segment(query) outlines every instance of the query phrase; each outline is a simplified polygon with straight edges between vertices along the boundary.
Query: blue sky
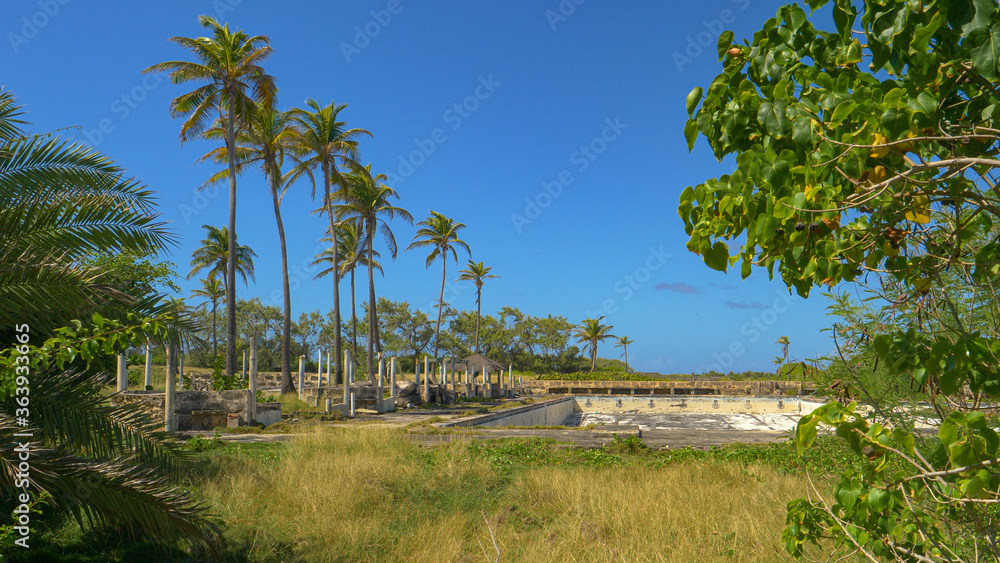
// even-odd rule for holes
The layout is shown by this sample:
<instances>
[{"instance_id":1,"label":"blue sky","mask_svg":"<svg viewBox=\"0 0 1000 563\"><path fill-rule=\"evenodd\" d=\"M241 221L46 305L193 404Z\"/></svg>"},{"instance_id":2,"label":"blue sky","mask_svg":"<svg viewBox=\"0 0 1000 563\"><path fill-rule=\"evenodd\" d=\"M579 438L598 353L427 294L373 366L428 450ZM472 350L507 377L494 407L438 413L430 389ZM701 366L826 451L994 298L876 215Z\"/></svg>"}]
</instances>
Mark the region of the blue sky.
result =
<instances>
[{"instance_id":1,"label":"blue sky","mask_svg":"<svg viewBox=\"0 0 1000 563\"><path fill-rule=\"evenodd\" d=\"M717 163L702 139L689 154L683 138L684 98L694 86L706 86L719 71L714 42L723 28L747 38L778 10L779 3L748 0L615 3L597 0L463 2L406 0L353 2L220 0L153 2L6 1L0 81L27 106L34 131L73 127L61 134L96 147L157 191L161 213L181 240L169 257L183 275L206 224L225 225L228 207L227 191L196 192L215 167L193 163L213 146L178 142L179 121L169 118L169 100L194 87L139 73L149 64L191 57L167 38L204 35L195 17L210 13L251 34L268 35L275 52L265 66L277 78L281 107L301 106L308 97L348 104L341 117L375 135L361 144L362 161L391 176L401 204L419 220L435 209L468 225L464 233L474 255L503 277L486 283L483 299L484 313L510 304L532 315L560 314L577 323L587 315L605 314L615 333L634 339L628 359L636 369L673 373L773 368L778 336L789 335L793 358L829 353L827 303L817 290L809 301L792 296L761 269L745 281L710 270L683 246L687 239L675 208L682 188L732 170L732 162ZM292 187L283 204L293 282L293 314L332 306L331 283L304 267L315 253L325 219L311 214L310 186L302 182ZM256 284L238 292L280 304L279 250L270 198L260 174L248 172L239 182L237 229L240 241L258 252ZM379 295L430 310L440 285L440 264L426 270L424 252L402 253L376 284ZM459 268L451 263L446 301L461 309L475 308L473 285L452 283ZM393 226L402 249L411 239L415 228L400 222ZM606 344L599 354L608 357L621 353ZM199 284L192 279L181 284L188 292Z\"/></svg>"}]
</instances>

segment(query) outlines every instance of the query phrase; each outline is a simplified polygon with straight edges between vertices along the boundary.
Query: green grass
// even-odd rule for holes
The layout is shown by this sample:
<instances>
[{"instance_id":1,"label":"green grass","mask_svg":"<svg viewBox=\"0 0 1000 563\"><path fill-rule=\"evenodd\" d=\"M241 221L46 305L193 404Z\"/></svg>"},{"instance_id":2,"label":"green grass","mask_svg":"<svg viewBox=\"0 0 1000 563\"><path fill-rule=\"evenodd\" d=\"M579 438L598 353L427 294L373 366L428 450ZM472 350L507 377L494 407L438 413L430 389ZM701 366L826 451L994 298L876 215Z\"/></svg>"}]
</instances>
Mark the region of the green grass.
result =
<instances>
[{"instance_id":1,"label":"green grass","mask_svg":"<svg viewBox=\"0 0 1000 563\"><path fill-rule=\"evenodd\" d=\"M740 561L787 560L778 542L787 500L805 494L803 472L808 468L819 479L836 472L846 457L835 439L820 436L817 447L799 459L790 444L738 445L702 450L686 448L651 452L637 437L616 438L603 448L583 449L548 439L469 440L458 435L445 444L427 448L410 440L406 431L356 427L314 430L287 443L229 443L201 438L188 443L196 462L190 484L223 524L226 546L223 561L474 561L484 557L480 542L492 553L491 531L500 546L503 561L623 560L724 561L737 554ZM35 537L44 561L182 561L193 556L180 548L166 548L150 542L114 542L107 533L81 532L73 522L58 521ZM705 498L712 498L712 511L704 510Z\"/></svg>"}]
</instances>

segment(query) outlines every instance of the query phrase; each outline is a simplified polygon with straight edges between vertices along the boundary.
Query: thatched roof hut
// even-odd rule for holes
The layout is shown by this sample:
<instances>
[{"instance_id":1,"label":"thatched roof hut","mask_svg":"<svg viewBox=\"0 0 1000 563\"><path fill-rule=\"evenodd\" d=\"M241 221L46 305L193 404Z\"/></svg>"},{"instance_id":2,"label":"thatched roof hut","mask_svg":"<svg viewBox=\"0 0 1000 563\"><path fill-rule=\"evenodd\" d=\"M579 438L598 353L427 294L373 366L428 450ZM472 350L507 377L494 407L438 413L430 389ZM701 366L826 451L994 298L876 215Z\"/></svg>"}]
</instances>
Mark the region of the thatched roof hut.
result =
<instances>
[{"instance_id":1,"label":"thatched roof hut","mask_svg":"<svg viewBox=\"0 0 1000 563\"><path fill-rule=\"evenodd\" d=\"M477 375L482 373L485 366L491 374L507 368L504 365L481 354L474 354L455 362L455 369L460 372L464 371L467 367L470 374Z\"/></svg>"}]
</instances>

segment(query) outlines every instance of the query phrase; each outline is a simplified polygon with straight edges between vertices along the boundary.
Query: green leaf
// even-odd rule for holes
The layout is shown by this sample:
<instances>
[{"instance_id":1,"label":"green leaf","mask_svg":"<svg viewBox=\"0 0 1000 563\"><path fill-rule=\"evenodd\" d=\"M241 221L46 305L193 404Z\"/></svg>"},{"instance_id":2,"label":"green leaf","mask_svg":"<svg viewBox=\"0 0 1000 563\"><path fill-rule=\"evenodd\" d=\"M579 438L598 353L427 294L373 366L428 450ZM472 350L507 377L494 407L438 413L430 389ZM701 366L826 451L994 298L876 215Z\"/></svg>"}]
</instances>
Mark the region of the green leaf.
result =
<instances>
[{"instance_id":1,"label":"green leaf","mask_svg":"<svg viewBox=\"0 0 1000 563\"><path fill-rule=\"evenodd\" d=\"M817 426L819 422L819 418L812 415L802 416L796 426L795 433L795 440L797 455L801 456L806 448L810 447L815 441L817 434Z\"/></svg>"},{"instance_id":2,"label":"green leaf","mask_svg":"<svg viewBox=\"0 0 1000 563\"><path fill-rule=\"evenodd\" d=\"M727 52L732 47L734 36L734 32L726 29L719 37L717 45L717 49L720 61L723 60Z\"/></svg>"},{"instance_id":3,"label":"green leaf","mask_svg":"<svg viewBox=\"0 0 1000 563\"><path fill-rule=\"evenodd\" d=\"M787 100L780 99L773 102L767 100L761 104L758 113L758 121L769 135L776 138L782 138L791 134L791 124L785 113L788 104Z\"/></svg>"},{"instance_id":4,"label":"green leaf","mask_svg":"<svg viewBox=\"0 0 1000 563\"><path fill-rule=\"evenodd\" d=\"M881 117L881 122L891 140L897 140L903 136L910 128L910 117L908 111L904 109L887 108Z\"/></svg>"},{"instance_id":5,"label":"green leaf","mask_svg":"<svg viewBox=\"0 0 1000 563\"><path fill-rule=\"evenodd\" d=\"M920 92L916 98L911 98L908 100L907 107L915 113L921 113L929 116L933 114L937 111L938 101L925 92Z\"/></svg>"},{"instance_id":6,"label":"green leaf","mask_svg":"<svg viewBox=\"0 0 1000 563\"><path fill-rule=\"evenodd\" d=\"M725 272L729 264L729 254L728 247L723 241L716 241L709 250L704 253L703 258L707 266L715 270Z\"/></svg>"},{"instance_id":7,"label":"green leaf","mask_svg":"<svg viewBox=\"0 0 1000 563\"><path fill-rule=\"evenodd\" d=\"M699 131L696 121L692 120L688 120L684 128L684 134L688 145L689 151L692 150L695 143L697 139Z\"/></svg>"},{"instance_id":8,"label":"green leaf","mask_svg":"<svg viewBox=\"0 0 1000 563\"><path fill-rule=\"evenodd\" d=\"M946 448L957 440L959 425L952 421L950 416L939 426L938 437Z\"/></svg>"},{"instance_id":9,"label":"green leaf","mask_svg":"<svg viewBox=\"0 0 1000 563\"><path fill-rule=\"evenodd\" d=\"M969 35L969 43L972 47L970 52L973 65L987 80L998 80L998 62L1000 62L1000 22L987 29L978 28Z\"/></svg>"},{"instance_id":10,"label":"green leaf","mask_svg":"<svg viewBox=\"0 0 1000 563\"><path fill-rule=\"evenodd\" d=\"M847 101L839 104L834 111L830 119L830 124L833 126L837 126L857 108L857 104L853 101Z\"/></svg>"},{"instance_id":11,"label":"green leaf","mask_svg":"<svg viewBox=\"0 0 1000 563\"><path fill-rule=\"evenodd\" d=\"M813 132L811 118L805 117L798 117L793 122L793 130L792 137L794 142L799 145L808 146L813 146L816 141L816 137Z\"/></svg>"},{"instance_id":12,"label":"green leaf","mask_svg":"<svg viewBox=\"0 0 1000 563\"><path fill-rule=\"evenodd\" d=\"M690 116L693 117L694 112L703 95L703 87L695 87L688 95L686 99L686 108Z\"/></svg>"}]
</instances>

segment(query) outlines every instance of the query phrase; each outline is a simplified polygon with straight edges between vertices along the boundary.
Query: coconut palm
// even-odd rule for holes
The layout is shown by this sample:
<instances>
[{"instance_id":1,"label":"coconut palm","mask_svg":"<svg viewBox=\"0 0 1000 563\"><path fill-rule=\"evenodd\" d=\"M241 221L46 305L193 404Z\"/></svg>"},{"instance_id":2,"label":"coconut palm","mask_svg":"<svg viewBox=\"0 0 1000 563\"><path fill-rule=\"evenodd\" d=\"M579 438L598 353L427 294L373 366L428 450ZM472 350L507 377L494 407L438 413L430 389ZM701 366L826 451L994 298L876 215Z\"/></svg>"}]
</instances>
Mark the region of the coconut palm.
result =
<instances>
[{"instance_id":1,"label":"coconut palm","mask_svg":"<svg viewBox=\"0 0 1000 563\"><path fill-rule=\"evenodd\" d=\"M217 357L217 340L216 336L217 318L217 309L218 301L224 298L225 292L218 278L210 276L201 280L202 288L198 289L192 291L192 297L201 297L209 300L205 303L211 303L212 309L212 334L213 358Z\"/></svg>"},{"instance_id":2,"label":"coconut palm","mask_svg":"<svg viewBox=\"0 0 1000 563\"><path fill-rule=\"evenodd\" d=\"M371 175L371 164L356 171L344 178L344 183L348 188L343 197L343 203L338 205L335 212L340 219L357 221L361 227L361 239L366 249L369 286L367 361L369 380L374 376L374 361L376 349L381 352L376 311L376 298L373 273L375 264L373 242L377 232L381 232L390 253L391 258L395 259L397 252L397 244L388 222L398 218L412 224L412 216L406 210L392 205L388 200L399 197L395 191L383 183L387 178L385 174Z\"/></svg>"},{"instance_id":3,"label":"coconut palm","mask_svg":"<svg viewBox=\"0 0 1000 563\"><path fill-rule=\"evenodd\" d=\"M106 157L90 149L47 135L28 135L21 130L20 109L13 95L0 89L0 338L0 380L14 384L15 365L31 373L31 418L25 424L22 406L12 396L14 386L0 385L0 464L0 496L9 500L28 493L34 500L49 495L51 508L76 518L82 526L99 525L163 539L205 541L217 532L187 492L171 485L170 477L184 466L184 453L161 435L137 406L111 406L104 388L109 374L84 363L78 351L68 364L56 364L60 352L137 344L150 335L138 331L125 335L113 319L143 317L132 325L138 329L154 324L145 321L170 307L160 296L131 296L106 281L111 273L91 259L98 254L133 252L142 255L165 250L175 240L158 219L150 192ZM16 450L19 432L31 434L31 470L22 483L16 468L25 461ZM56 328L93 318L92 326L75 324L70 333L53 334ZM13 335L30 333L30 342L17 349ZM104 338L113 333L114 340L93 338L105 326ZM173 322L162 315L156 323Z\"/></svg>"},{"instance_id":4,"label":"coconut palm","mask_svg":"<svg viewBox=\"0 0 1000 563\"><path fill-rule=\"evenodd\" d=\"M343 375L339 286L340 275L339 266L339 251L334 216L334 195L331 191L332 184L340 185L341 196L347 190L347 172L360 166L356 163L357 156L358 138L365 134L371 137L371 133L363 129L348 129L345 122L338 120L339 113L346 108L346 104L337 105L333 102L325 106L313 99L307 99L306 104L308 109L291 109L290 114L295 126L291 135L298 164L289 174L292 181L303 175L308 176L312 184L312 196L315 200L317 185L314 172L318 169L323 181L323 200L322 209L329 219L328 232L333 239L331 246L332 252L334 344L335 368L336 378L341 379Z\"/></svg>"},{"instance_id":5,"label":"coconut palm","mask_svg":"<svg viewBox=\"0 0 1000 563\"><path fill-rule=\"evenodd\" d=\"M595 370L596 363L598 343L615 336L609 333L613 326L601 324L601 321L606 317L602 316L596 319L592 318L585 319L582 323L574 328L573 336L577 338L579 342L589 344L590 348L591 364L591 372Z\"/></svg>"},{"instance_id":6,"label":"coconut palm","mask_svg":"<svg viewBox=\"0 0 1000 563\"><path fill-rule=\"evenodd\" d=\"M337 223L337 243L339 247L338 253L340 260L340 274L341 278L350 273L351 299L351 313L352 357L357 358L357 326L355 280L355 272L358 266L368 266L368 260L366 246L357 223L352 221ZM333 270L333 248L328 248L318 255L311 265L325 264L328 266L316 275L315 279L331 274ZM377 259L373 264L373 268L384 276L384 272ZM373 258L379 258L379 252L373 250ZM330 242L331 237L325 237L321 241Z\"/></svg>"},{"instance_id":7,"label":"coconut palm","mask_svg":"<svg viewBox=\"0 0 1000 563\"><path fill-rule=\"evenodd\" d=\"M483 279L499 278L499 276L489 274L492 268L484 266L482 261L477 263L469 259L466 270L461 270L458 281L474 281L477 292L476 296L477 312L477 317L475 343L475 353L480 354L480 333L481 311L481 292L484 284Z\"/></svg>"},{"instance_id":8,"label":"coconut palm","mask_svg":"<svg viewBox=\"0 0 1000 563\"><path fill-rule=\"evenodd\" d=\"M417 224L422 226L417 232L412 243L406 248L433 247L425 262L428 269L432 263L438 256L442 256L442 279L438 304L438 315L435 333L434 357L437 358L439 346L440 327L444 305L443 296L446 278L446 266L449 251L457 264L457 247L463 248L471 255L468 245L458 237L458 232L466 227L465 225L432 210L430 216Z\"/></svg>"},{"instance_id":9,"label":"coconut palm","mask_svg":"<svg viewBox=\"0 0 1000 563\"><path fill-rule=\"evenodd\" d=\"M280 170L289 147L291 131L289 113L277 110L272 103L258 102L245 127L237 133L237 174L242 173L246 167L256 164L260 167L268 184L276 220L281 256L281 272L283 292L283 318L281 344L281 392L290 392L294 390L291 375L290 353L291 333L291 302L286 240L281 211L281 202L289 185ZM224 145L203 156L200 160L211 160L217 163L228 162L228 149ZM227 128L221 121L203 135L208 139L223 139ZM225 168L210 178L205 184L208 185L228 178L229 170Z\"/></svg>"},{"instance_id":10,"label":"coconut palm","mask_svg":"<svg viewBox=\"0 0 1000 563\"><path fill-rule=\"evenodd\" d=\"M617 337L616 347L622 347L624 350L623 354L625 362L626 373L630 372L628 364L627 346L635 342L626 336Z\"/></svg>"},{"instance_id":11,"label":"coconut palm","mask_svg":"<svg viewBox=\"0 0 1000 563\"><path fill-rule=\"evenodd\" d=\"M228 155L229 211L228 230L235 235L229 242L229 254L236 255L236 179L237 157L235 148L238 131L243 129L257 103L272 104L276 90L273 77L267 74L259 64L273 52L266 36L249 36L241 30L231 31L228 24L220 24L215 18L199 15L199 23L212 32L212 37L174 37L169 39L192 52L198 62L180 61L163 62L147 68L143 72L168 72L173 83L183 83L192 81L205 83L195 89L172 100L169 108L173 117L186 117L179 134L182 143L200 136L213 122L212 115L218 116L225 125L225 146L230 149ZM236 371L236 262L230 262L225 274L227 335L226 348L226 374L231 377Z\"/></svg>"},{"instance_id":12,"label":"coconut palm","mask_svg":"<svg viewBox=\"0 0 1000 563\"><path fill-rule=\"evenodd\" d=\"M201 240L201 245L192 253L191 270L187 275L186 280L191 278L204 270L209 269L208 277L214 278L222 277L224 291L228 296L229 290L226 274L229 270L229 253L232 246L227 228L208 225L202 225L207 231L207 237ZM236 253L235 270L240 276L245 285L248 285L248 279L255 281L255 270L253 260L257 255L250 247L236 244Z\"/></svg>"}]
</instances>

